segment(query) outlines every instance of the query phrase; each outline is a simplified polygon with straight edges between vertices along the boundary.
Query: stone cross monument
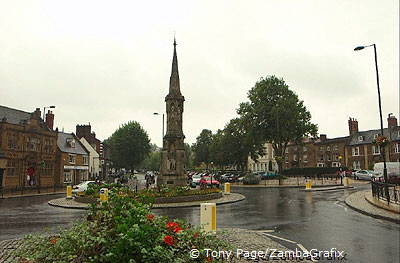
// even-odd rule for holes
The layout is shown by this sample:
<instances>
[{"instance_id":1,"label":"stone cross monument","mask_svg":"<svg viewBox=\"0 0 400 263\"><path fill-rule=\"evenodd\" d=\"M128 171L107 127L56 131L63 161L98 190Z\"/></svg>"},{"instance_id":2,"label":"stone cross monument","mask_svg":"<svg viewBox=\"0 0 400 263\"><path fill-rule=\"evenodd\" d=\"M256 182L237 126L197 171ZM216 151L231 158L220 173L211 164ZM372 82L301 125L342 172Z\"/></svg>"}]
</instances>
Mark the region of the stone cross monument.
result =
<instances>
[{"instance_id":1,"label":"stone cross monument","mask_svg":"<svg viewBox=\"0 0 400 263\"><path fill-rule=\"evenodd\" d=\"M176 50L176 42L174 38L174 49L171 74L170 78L169 91L168 95L165 97L167 118L167 128L166 133L163 139L163 147L161 155L161 166L160 175L157 181L157 185L182 186L187 185L187 180L185 172L185 156L184 139L185 137L182 130L182 118L184 102L184 96L182 96L180 89L180 85L178 69L178 64Z\"/></svg>"}]
</instances>

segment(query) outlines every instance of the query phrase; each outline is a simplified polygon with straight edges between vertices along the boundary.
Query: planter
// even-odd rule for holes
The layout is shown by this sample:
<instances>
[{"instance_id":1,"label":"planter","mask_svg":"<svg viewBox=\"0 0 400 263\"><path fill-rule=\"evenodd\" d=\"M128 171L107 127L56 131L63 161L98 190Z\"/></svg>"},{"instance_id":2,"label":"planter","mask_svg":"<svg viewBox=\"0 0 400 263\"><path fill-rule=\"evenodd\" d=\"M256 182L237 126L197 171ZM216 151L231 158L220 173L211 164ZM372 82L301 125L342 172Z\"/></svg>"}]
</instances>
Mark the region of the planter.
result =
<instances>
[{"instance_id":1,"label":"planter","mask_svg":"<svg viewBox=\"0 0 400 263\"><path fill-rule=\"evenodd\" d=\"M77 202L82 203L93 203L97 201L97 199L93 197L87 196L76 196L74 200Z\"/></svg>"},{"instance_id":2,"label":"planter","mask_svg":"<svg viewBox=\"0 0 400 263\"><path fill-rule=\"evenodd\" d=\"M200 195L179 196L171 197L161 197L155 198L155 204L175 203L188 202L199 201L203 201L221 198L222 196L222 192L218 192L220 193L215 193Z\"/></svg>"}]
</instances>

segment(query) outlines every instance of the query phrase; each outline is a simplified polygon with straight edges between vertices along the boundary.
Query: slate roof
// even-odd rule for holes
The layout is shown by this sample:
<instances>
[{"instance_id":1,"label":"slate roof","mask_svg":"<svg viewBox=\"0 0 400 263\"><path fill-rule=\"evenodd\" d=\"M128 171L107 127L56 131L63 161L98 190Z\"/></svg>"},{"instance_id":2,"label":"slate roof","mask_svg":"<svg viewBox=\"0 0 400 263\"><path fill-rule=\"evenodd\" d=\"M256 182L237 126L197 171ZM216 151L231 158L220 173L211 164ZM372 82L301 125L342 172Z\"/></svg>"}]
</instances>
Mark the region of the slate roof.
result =
<instances>
[{"instance_id":1,"label":"slate roof","mask_svg":"<svg viewBox=\"0 0 400 263\"><path fill-rule=\"evenodd\" d=\"M77 154L88 155L88 151L86 149L79 140L73 133L70 133L58 132L57 143L57 145L61 152ZM75 147L71 147L67 142L68 139L74 139L75 141Z\"/></svg>"},{"instance_id":2,"label":"slate roof","mask_svg":"<svg viewBox=\"0 0 400 263\"><path fill-rule=\"evenodd\" d=\"M19 110L10 108L3 106L0 105L0 121L5 118L5 120L7 123L16 124L21 124L24 122L22 121L26 121L30 120L31 116L31 113L26 112Z\"/></svg>"},{"instance_id":3,"label":"slate roof","mask_svg":"<svg viewBox=\"0 0 400 263\"><path fill-rule=\"evenodd\" d=\"M349 138L349 136L345 136L343 137L327 138L326 140L322 141L320 139L316 140L315 144L322 144L329 143L340 142L347 141Z\"/></svg>"},{"instance_id":4,"label":"slate roof","mask_svg":"<svg viewBox=\"0 0 400 263\"><path fill-rule=\"evenodd\" d=\"M354 145L369 144L373 143L374 138L375 134L380 134L382 130L378 129L373 129L375 130L371 130L358 132L350 136L349 145ZM391 130L390 135L388 128L385 128L383 132L384 136L392 140L393 141L400 141L399 133L400 129L400 126L399 126L389 129ZM360 136L363 136L363 140L361 142L359 139Z\"/></svg>"}]
</instances>

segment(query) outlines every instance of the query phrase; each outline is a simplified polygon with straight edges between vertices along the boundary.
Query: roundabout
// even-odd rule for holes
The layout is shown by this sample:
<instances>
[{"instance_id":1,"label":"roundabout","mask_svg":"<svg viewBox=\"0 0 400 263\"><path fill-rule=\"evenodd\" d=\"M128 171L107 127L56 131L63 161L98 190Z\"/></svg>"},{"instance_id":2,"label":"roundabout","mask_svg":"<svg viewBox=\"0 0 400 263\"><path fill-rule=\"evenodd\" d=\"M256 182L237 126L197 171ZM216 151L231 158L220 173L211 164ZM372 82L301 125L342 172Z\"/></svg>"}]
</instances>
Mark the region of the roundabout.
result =
<instances>
[{"instance_id":1,"label":"roundabout","mask_svg":"<svg viewBox=\"0 0 400 263\"><path fill-rule=\"evenodd\" d=\"M211 199L207 200L202 199L203 196L185 196L186 200L182 202L169 202L159 203L153 204L152 208L172 208L195 207L199 207L201 203L216 203L216 205L219 205L233 203L241 201L245 199L244 195L237 193L233 193L229 194L223 194L218 198ZM64 197L63 198L59 198L48 201L48 204L55 207L59 207L69 209L81 209L85 210L89 209L90 205L89 203L78 202L73 199L68 199ZM195 201L195 197L199 198ZM214 196L208 195L212 197Z\"/></svg>"}]
</instances>

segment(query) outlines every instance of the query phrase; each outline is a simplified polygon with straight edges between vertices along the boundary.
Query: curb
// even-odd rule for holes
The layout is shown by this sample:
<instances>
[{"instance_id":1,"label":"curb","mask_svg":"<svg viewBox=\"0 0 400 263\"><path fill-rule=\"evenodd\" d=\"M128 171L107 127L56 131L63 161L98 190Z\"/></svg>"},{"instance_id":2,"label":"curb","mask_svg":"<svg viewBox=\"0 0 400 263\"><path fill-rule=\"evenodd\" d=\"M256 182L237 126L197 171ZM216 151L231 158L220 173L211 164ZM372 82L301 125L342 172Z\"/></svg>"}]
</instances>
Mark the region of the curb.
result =
<instances>
[{"instance_id":1,"label":"curb","mask_svg":"<svg viewBox=\"0 0 400 263\"><path fill-rule=\"evenodd\" d=\"M158 209L177 208L196 207L200 206L201 203L214 202L217 204L215 205L220 205L234 203L244 200L246 197L240 194L236 193L231 193L230 196L234 196L234 199L229 200L221 200L223 197L219 199L208 200L201 201L194 203L187 204L183 203L169 203L172 205L166 204L157 204L152 207L152 209ZM55 207L58 207L68 209L73 209L88 210L89 206L88 205L84 206L64 205L55 203L54 201L58 199L55 199L48 201L48 205Z\"/></svg>"},{"instance_id":2,"label":"curb","mask_svg":"<svg viewBox=\"0 0 400 263\"><path fill-rule=\"evenodd\" d=\"M349 189L356 189L356 187L352 186L343 187L343 186L341 187L326 189L317 188L315 189L302 189L299 191L308 192L313 192L330 191L337 191Z\"/></svg>"},{"instance_id":3,"label":"curb","mask_svg":"<svg viewBox=\"0 0 400 263\"><path fill-rule=\"evenodd\" d=\"M280 185L282 186L276 185L272 186L258 185L231 185L231 187L240 188L274 188L272 189L281 188L303 188L306 186L304 185ZM332 184L330 185L316 185L313 187L320 187L318 188L327 187L332 187L339 186L336 184Z\"/></svg>"},{"instance_id":4,"label":"curb","mask_svg":"<svg viewBox=\"0 0 400 263\"><path fill-rule=\"evenodd\" d=\"M350 202L348 202L347 197L344 201L346 205L350 207L352 209L362 214L378 219L380 219L392 222L398 224L400 224L400 219L396 219L388 217L382 215L374 214L358 208L350 204Z\"/></svg>"}]
</instances>

